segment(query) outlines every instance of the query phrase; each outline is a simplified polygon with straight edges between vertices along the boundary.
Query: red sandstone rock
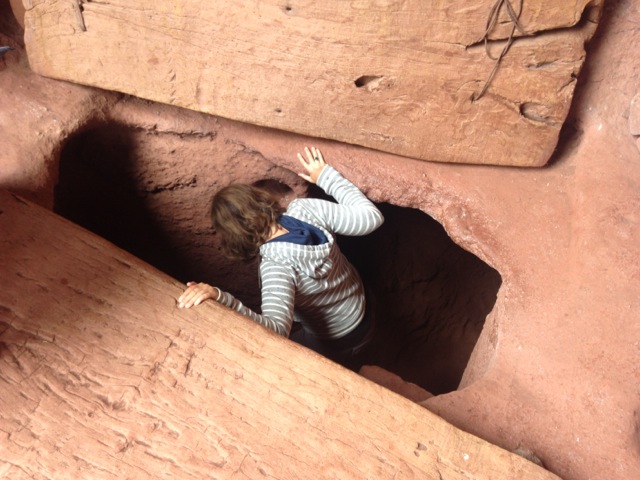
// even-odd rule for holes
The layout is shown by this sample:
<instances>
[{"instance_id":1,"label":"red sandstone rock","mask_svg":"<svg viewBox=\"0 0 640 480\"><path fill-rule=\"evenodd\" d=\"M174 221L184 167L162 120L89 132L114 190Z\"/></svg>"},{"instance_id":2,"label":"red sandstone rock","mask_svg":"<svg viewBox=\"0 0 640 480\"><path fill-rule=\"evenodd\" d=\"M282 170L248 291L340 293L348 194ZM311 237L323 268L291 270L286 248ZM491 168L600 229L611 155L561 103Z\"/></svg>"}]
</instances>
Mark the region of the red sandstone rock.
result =
<instances>
[{"instance_id":1,"label":"red sandstone rock","mask_svg":"<svg viewBox=\"0 0 640 480\"><path fill-rule=\"evenodd\" d=\"M630 130L630 106L637 93L640 64L637 53L630 46L639 44L640 11L636 1L614 0L608 2L599 35L590 47L589 59L578 86L566 137L552 162L545 168L532 170L431 164L331 142L316 140L339 168L374 199L423 210L444 224L454 240L499 270L503 280L497 303L487 321L459 391L426 400L423 405L460 427L509 450L521 448L541 458L545 466L565 479L606 478L634 479L640 477L638 400L640 393L637 368L639 329L640 254L636 239L640 236L638 150ZM222 155L235 154L228 170L238 177L268 176L272 168L297 172L293 153L310 139L220 119L215 129L196 127L201 122L177 109L132 101L107 108L108 113L119 120L145 118L142 129L152 135L155 114L160 125L191 143L199 133L214 131ZM1 144L19 153L30 144L11 129L0 129ZM0 96L0 114L6 108L15 108L12 96ZM43 173L41 163L19 173L25 178ZM16 155L16 161L28 162L30 155ZM170 116L183 122L177 130ZM60 85L42 78L41 85ZM203 135L204 142L214 141L212 135ZM23 117L16 117L15 126L22 125ZM59 136L56 145L65 144Z\"/></svg>"},{"instance_id":2,"label":"red sandstone rock","mask_svg":"<svg viewBox=\"0 0 640 480\"><path fill-rule=\"evenodd\" d=\"M43 75L122 92L254 124L370 147L409 157L442 162L528 166L544 166L553 152L571 102L576 78L584 60L584 42L593 35L601 1L527 0L520 19L527 38L517 38L484 96L476 101L496 62L486 55L482 41L494 0L439 2L408 1L367 3L335 1L284 4L275 0L256 3L192 2L181 0L122 2L95 2L72 0L31 0L26 13L26 41L33 70ZM490 32L492 55L497 55L512 28L504 7L495 30Z\"/></svg>"},{"instance_id":3,"label":"red sandstone rock","mask_svg":"<svg viewBox=\"0 0 640 480\"><path fill-rule=\"evenodd\" d=\"M630 113L629 117L630 131L632 135L640 135L640 92L633 97L629 107Z\"/></svg>"},{"instance_id":4,"label":"red sandstone rock","mask_svg":"<svg viewBox=\"0 0 640 480\"><path fill-rule=\"evenodd\" d=\"M53 190L57 177L57 169L60 152L65 141L71 135L102 116L106 106L117 98L117 94L97 90L65 82L53 81L34 74L28 67L28 63L24 50L19 43L0 32L0 43L13 46L17 49L9 52L0 61L0 89L2 93L0 113L0 129L2 137L2 146L0 150L0 187L9 188L43 205L51 207L53 203Z\"/></svg>"},{"instance_id":5,"label":"red sandstone rock","mask_svg":"<svg viewBox=\"0 0 640 480\"><path fill-rule=\"evenodd\" d=\"M415 402L423 402L434 395L414 384L402 380L402 378L394 374L379 367L367 365L360 369L359 374L370 380L391 390Z\"/></svg>"},{"instance_id":6,"label":"red sandstone rock","mask_svg":"<svg viewBox=\"0 0 640 480\"><path fill-rule=\"evenodd\" d=\"M631 135L635 137L638 146L640 149L640 93L637 93L631 102L629 109L629 127Z\"/></svg>"},{"instance_id":7,"label":"red sandstone rock","mask_svg":"<svg viewBox=\"0 0 640 480\"><path fill-rule=\"evenodd\" d=\"M504 480L515 478L552 480L558 477L519 457L461 431L430 412L346 370L212 301L192 310L178 310L175 299L182 290L179 283L96 236L6 192L0 190L0 264L4 265L0 295L0 401L0 473L14 479L62 476L66 478L232 478L389 478L393 477Z\"/></svg>"},{"instance_id":8,"label":"red sandstone rock","mask_svg":"<svg viewBox=\"0 0 640 480\"><path fill-rule=\"evenodd\" d=\"M22 0L8 0L14 15L18 23L24 28L24 19L25 9Z\"/></svg>"}]
</instances>

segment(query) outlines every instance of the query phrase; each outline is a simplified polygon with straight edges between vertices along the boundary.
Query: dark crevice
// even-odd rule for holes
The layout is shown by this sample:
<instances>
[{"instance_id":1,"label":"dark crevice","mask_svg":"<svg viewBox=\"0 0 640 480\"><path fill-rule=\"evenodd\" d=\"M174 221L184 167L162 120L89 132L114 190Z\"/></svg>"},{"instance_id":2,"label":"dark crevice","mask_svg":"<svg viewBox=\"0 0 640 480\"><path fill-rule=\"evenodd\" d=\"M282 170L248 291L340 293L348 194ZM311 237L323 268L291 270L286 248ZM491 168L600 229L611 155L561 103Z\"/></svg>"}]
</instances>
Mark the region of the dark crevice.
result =
<instances>
[{"instance_id":1,"label":"dark crevice","mask_svg":"<svg viewBox=\"0 0 640 480\"><path fill-rule=\"evenodd\" d=\"M355 79L354 83L357 88L368 87L373 87L380 83L383 78L382 76L370 75L365 75Z\"/></svg>"},{"instance_id":2,"label":"dark crevice","mask_svg":"<svg viewBox=\"0 0 640 480\"><path fill-rule=\"evenodd\" d=\"M484 324L486 317L493 308L501 282L500 274L473 255L452 242L440 224L424 213L417 210L384 204L379 206L385 216L385 223L377 232L361 239L341 239L345 252L358 268L375 293L377 318L382 334L378 336L379 343L372 352L372 363L400 375L404 380L417 384L434 394L441 394L456 390Z\"/></svg>"},{"instance_id":3,"label":"dark crevice","mask_svg":"<svg viewBox=\"0 0 640 480\"><path fill-rule=\"evenodd\" d=\"M551 126L556 125L557 122L544 113L549 109L546 106L532 102L526 102L520 105L520 114L525 118L533 122L540 123Z\"/></svg>"},{"instance_id":4,"label":"dark crevice","mask_svg":"<svg viewBox=\"0 0 640 480\"><path fill-rule=\"evenodd\" d=\"M0 2L0 37L5 35L13 41L17 46L24 47L24 30L18 22L13 13L13 11L9 2Z\"/></svg>"}]
</instances>

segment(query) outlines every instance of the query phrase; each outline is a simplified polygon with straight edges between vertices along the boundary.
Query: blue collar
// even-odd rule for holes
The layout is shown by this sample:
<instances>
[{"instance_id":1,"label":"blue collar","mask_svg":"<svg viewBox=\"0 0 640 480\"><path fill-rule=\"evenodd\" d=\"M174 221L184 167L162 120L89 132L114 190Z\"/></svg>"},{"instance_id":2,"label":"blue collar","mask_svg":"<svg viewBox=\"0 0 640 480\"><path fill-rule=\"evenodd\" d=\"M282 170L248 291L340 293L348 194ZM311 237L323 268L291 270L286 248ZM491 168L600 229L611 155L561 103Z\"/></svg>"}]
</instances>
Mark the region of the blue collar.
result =
<instances>
[{"instance_id":1,"label":"blue collar","mask_svg":"<svg viewBox=\"0 0 640 480\"><path fill-rule=\"evenodd\" d=\"M285 242L303 245L320 245L326 243L328 240L321 230L314 226L290 216L282 215L277 222L289 232L268 241L267 243L272 242Z\"/></svg>"}]
</instances>

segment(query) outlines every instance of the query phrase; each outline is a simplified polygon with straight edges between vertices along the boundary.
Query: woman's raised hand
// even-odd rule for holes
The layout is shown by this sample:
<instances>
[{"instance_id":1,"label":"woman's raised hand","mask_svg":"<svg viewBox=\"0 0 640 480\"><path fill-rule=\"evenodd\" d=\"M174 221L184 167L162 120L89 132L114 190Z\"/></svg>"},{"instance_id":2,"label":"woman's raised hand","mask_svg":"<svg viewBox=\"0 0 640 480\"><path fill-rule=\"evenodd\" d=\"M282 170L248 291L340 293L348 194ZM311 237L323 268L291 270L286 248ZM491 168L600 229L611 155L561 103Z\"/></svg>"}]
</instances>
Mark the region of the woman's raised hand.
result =
<instances>
[{"instance_id":1,"label":"woman's raised hand","mask_svg":"<svg viewBox=\"0 0 640 480\"><path fill-rule=\"evenodd\" d=\"M298 175L311 183L316 184L320 174L326 165L320 150L313 147L309 148L305 146L306 159L299 153L297 154L298 158L305 169L307 173L299 173Z\"/></svg>"},{"instance_id":2,"label":"woman's raised hand","mask_svg":"<svg viewBox=\"0 0 640 480\"><path fill-rule=\"evenodd\" d=\"M191 306L198 305L204 301L211 298L217 301L220 297L220 290L216 287L204 283L188 282L187 284L187 288L178 299L178 308L190 308Z\"/></svg>"}]
</instances>

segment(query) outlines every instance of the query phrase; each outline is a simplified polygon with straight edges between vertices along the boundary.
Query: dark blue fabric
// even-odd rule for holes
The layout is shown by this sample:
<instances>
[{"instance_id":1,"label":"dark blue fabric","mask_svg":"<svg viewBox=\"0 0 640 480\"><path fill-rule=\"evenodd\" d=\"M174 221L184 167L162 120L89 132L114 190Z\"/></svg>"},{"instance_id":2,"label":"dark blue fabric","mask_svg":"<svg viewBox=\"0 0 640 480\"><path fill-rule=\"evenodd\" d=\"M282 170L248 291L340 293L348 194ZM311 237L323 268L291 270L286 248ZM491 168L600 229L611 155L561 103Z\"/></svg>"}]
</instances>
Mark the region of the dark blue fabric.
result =
<instances>
[{"instance_id":1,"label":"dark blue fabric","mask_svg":"<svg viewBox=\"0 0 640 480\"><path fill-rule=\"evenodd\" d=\"M320 245L326 243L327 239L321 230L314 226L290 216L282 215L277 222L289 232L268 241L271 242L285 242L303 245Z\"/></svg>"}]
</instances>

